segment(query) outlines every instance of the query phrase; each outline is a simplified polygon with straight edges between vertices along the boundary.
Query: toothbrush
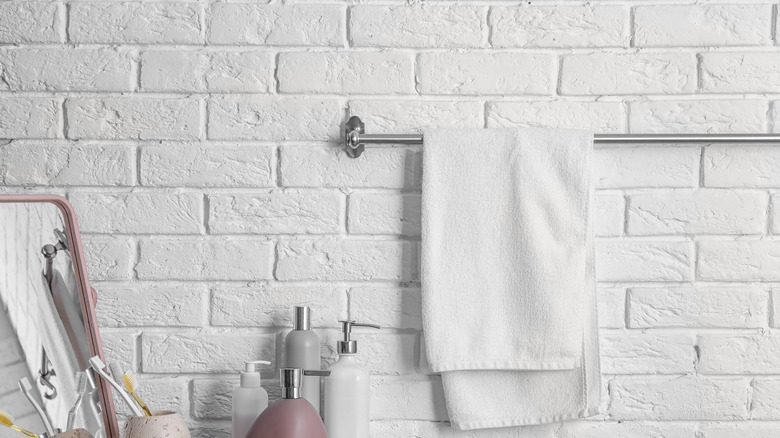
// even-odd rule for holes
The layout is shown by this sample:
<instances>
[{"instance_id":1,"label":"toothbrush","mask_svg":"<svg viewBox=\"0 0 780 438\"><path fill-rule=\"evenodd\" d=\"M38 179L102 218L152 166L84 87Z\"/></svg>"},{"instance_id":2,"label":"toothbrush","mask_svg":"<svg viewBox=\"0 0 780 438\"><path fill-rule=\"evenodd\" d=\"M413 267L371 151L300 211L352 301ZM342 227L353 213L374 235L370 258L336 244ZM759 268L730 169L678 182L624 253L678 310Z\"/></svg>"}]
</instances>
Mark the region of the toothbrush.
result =
<instances>
[{"instance_id":1,"label":"toothbrush","mask_svg":"<svg viewBox=\"0 0 780 438\"><path fill-rule=\"evenodd\" d=\"M131 394L147 416L152 416L151 412L145 403L139 397L136 392L136 381L135 376L132 372L127 372L122 375L122 379L125 387L128 391Z\"/></svg>"},{"instance_id":2,"label":"toothbrush","mask_svg":"<svg viewBox=\"0 0 780 438\"><path fill-rule=\"evenodd\" d=\"M103 421L100 397L94 371L92 368L87 368L85 371L89 387L86 402L88 410L86 417L87 424L89 425L88 430L93 430L98 431L93 438L105 438L105 429L103 425Z\"/></svg>"},{"instance_id":3,"label":"toothbrush","mask_svg":"<svg viewBox=\"0 0 780 438\"><path fill-rule=\"evenodd\" d=\"M39 436L18 426L15 425L13 419L10 415L5 412L0 410L0 424L7 427L17 431L29 437L34 438L39 438Z\"/></svg>"},{"instance_id":4,"label":"toothbrush","mask_svg":"<svg viewBox=\"0 0 780 438\"><path fill-rule=\"evenodd\" d=\"M20 389L27 399L37 412L43 424L47 434L51 437L55 436L57 434L45 412L32 395L32 387L27 377L20 379L18 383Z\"/></svg>"},{"instance_id":5,"label":"toothbrush","mask_svg":"<svg viewBox=\"0 0 780 438\"><path fill-rule=\"evenodd\" d=\"M105 370L105 365L99 356L94 356L89 361L90 365L95 372L116 390L119 395L128 406L135 416L144 416L144 414L131 397L117 382L107 374Z\"/></svg>"},{"instance_id":6,"label":"toothbrush","mask_svg":"<svg viewBox=\"0 0 780 438\"><path fill-rule=\"evenodd\" d=\"M76 378L78 383L77 388L77 398L73 406L69 411L68 416L66 430L71 430L73 429L76 417L76 413L86 395L87 391L87 377L85 372L80 371L76 373Z\"/></svg>"},{"instance_id":7,"label":"toothbrush","mask_svg":"<svg viewBox=\"0 0 780 438\"><path fill-rule=\"evenodd\" d=\"M135 392L135 379L131 372L129 375L132 379L130 382L127 377L128 373L123 373L117 362L110 362L108 366L112 376L118 383L121 381L126 389L134 399L137 404L144 412L148 416L153 416L145 404Z\"/></svg>"}]
</instances>

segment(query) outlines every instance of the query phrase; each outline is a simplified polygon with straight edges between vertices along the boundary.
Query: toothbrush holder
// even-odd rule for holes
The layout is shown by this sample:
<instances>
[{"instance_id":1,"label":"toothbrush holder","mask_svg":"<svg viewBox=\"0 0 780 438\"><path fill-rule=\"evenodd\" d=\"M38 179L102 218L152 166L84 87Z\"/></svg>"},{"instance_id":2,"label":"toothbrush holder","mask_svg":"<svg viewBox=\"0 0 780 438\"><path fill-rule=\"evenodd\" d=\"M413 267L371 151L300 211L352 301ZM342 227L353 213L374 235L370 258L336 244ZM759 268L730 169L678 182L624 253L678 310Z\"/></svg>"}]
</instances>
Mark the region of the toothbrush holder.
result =
<instances>
[{"instance_id":1,"label":"toothbrush holder","mask_svg":"<svg viewBox=\"0 0 780 438\"><path fill-rule=\"evenodd\" d=\"M153 412L151 416L133 416L128 418L125 430L125 438L192 438L184 420L180 414L170 411Z\"/></svg>"},{"instance_id":2,"label":"toothbrush holder","mask_svg":"<svg viewBox=\"0 0 780 438\"><path fill-rule=\"evenodd\" d=\"M63 432L50 438L93 438L91 434L87 430L83 429L75 429Z\"/></svg>"}]
</instances>

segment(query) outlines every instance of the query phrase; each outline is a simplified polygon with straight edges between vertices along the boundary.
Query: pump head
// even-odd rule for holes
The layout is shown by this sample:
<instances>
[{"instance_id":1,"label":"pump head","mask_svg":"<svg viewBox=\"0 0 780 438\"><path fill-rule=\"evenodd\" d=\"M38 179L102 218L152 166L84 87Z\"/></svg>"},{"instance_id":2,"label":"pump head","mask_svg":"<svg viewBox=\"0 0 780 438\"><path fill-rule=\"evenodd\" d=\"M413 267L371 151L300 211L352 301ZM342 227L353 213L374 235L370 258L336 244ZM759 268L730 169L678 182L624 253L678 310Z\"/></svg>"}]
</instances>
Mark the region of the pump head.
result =
<instances>
[{"instance_id":1,"label":"pump head","mask_svg":"<svg viewBox=\"0 0 780 438\"><path fill-rule=\"evenodd\" d=\"M380 329L381 327L377 325L364 323L360 323L353 321L347 321L341 320L342 328L343 340L337 342L337 350L339 354L355 354L357 351L357 342L350 339L351 335L351 331L353 327L366 327Z\"/></svg>"},{"instance_id":2,"label":"pump head","mask_svg":"<svg viewBox=\"0 0 780 438\"><path fill-rule=\"evenodd\" d=\"M293 329L296 330L310 330L311 326L311 309L307 306L294 306Z\"/></svg>"},{"instance_id":3,"label":"pump head","mask_svg":"<svg viewBox=\"0 0 780 438\"><path fill-rule=\"evenodd\" d=\"M303 376L329 376L331 371L311 370L305 370L298 368L282 368L280 371L280 384L282 388L282 398L287 399L294 399L301 398L301 385L303 381Z\"/></svg>"},{"instance_id":4,"label":"pump head","mask_svg":"<svg viewBox=\"0 0 780 438\"><path fill-rule=\"evenodd\" d=\"M261 360L256 361L246 361L244 366L244 370L240 374L240 383L242 387L261 387L261 376L259 370L259 365L270 365L272 362Z\"/></svg>"}]
</instances>

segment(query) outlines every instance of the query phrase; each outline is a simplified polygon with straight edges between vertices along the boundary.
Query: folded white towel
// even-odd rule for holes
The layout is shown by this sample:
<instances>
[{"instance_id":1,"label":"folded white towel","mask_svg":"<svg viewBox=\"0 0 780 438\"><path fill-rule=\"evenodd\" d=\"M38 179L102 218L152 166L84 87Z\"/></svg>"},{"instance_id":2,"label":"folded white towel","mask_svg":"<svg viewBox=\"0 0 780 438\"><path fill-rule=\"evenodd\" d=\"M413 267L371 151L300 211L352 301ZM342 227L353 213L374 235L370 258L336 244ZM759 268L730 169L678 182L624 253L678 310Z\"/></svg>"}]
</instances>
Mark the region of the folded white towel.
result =
<instances>
[{"instance_id":1,"label":"folded white towel","mask_svg":"<svg viewBox=\"0 0 780 438\"><path fill-rule=\"evenodd\" d=\"M432 130L425 133L423 182L422 241L423 324L428 358L432 371L441 372L449 412L454 428L467 429L549 423L593 414L599 401L599 380L593 271L593 250L590 223L592 134L583 131L524 128L479 130Z\"/></svg>"}]
</instances>

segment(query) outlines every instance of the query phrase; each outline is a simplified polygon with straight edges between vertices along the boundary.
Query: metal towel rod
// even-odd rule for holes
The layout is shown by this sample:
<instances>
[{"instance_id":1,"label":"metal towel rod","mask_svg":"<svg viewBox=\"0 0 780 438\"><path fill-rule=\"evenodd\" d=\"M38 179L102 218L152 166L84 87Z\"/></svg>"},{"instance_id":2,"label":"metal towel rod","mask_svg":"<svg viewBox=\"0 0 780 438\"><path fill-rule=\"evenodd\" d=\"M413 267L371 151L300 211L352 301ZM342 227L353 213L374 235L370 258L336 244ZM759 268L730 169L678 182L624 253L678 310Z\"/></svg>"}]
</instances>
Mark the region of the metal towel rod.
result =
<instances>
[{"instance_id":1,"label":"metal towel rod","mask_svg":"<svg viewBox=\"0 0 780 438\"><path fill-rule=\"evenodd\" d=\"M594 134L594 143L606 144L615 143L674 143L678 142L701 143L719 143L723 142L744 143L759 143L780 142L780 134ZM348 156L355 158L359 157L363 152L366 144L423 144L423 134L366 134L364 124L358 116L352 116L345 125L345 145Z\"/></svg>"}]
</instances>

